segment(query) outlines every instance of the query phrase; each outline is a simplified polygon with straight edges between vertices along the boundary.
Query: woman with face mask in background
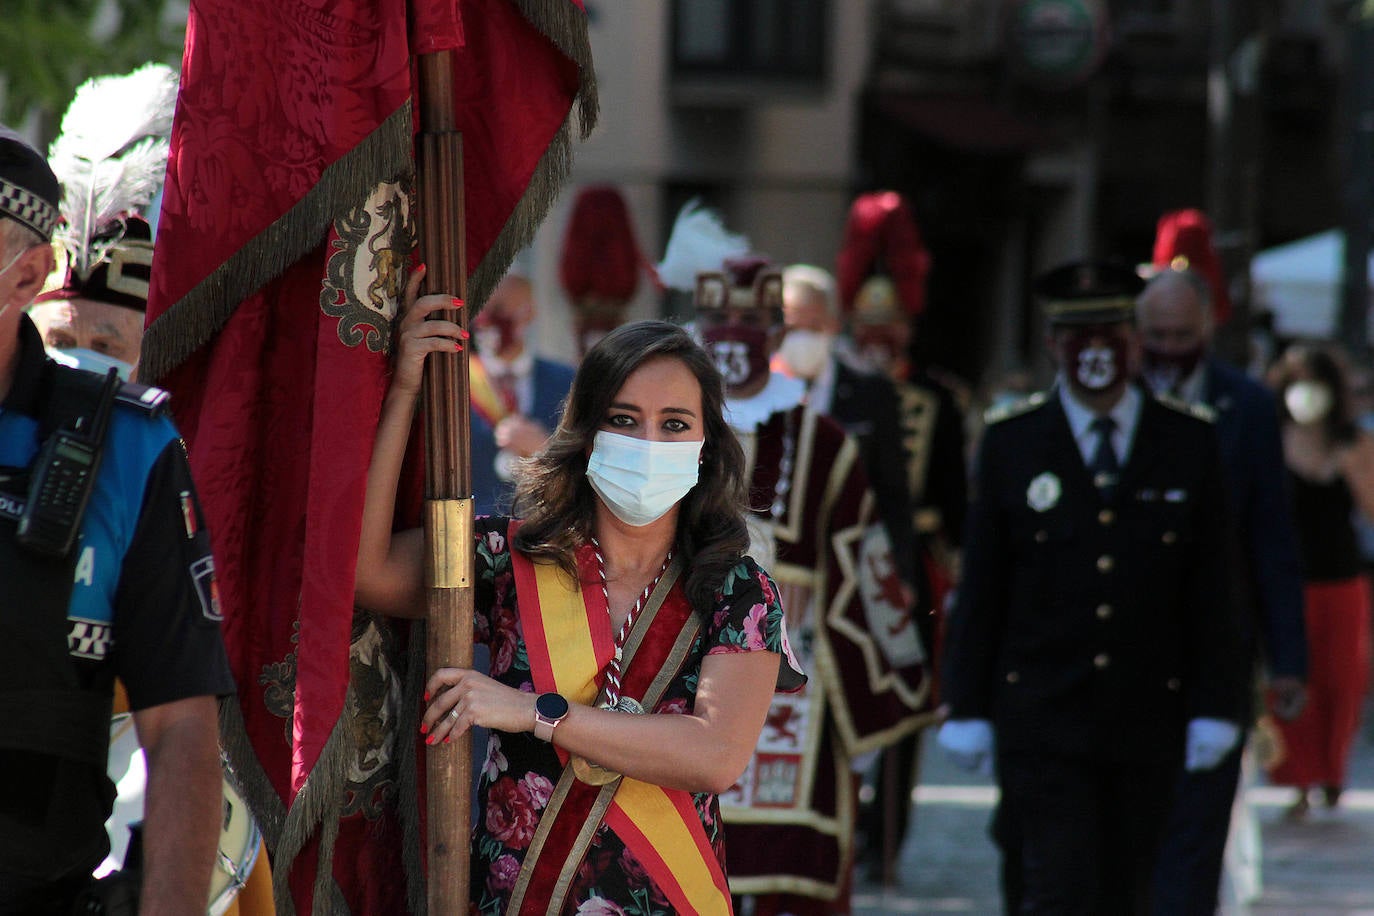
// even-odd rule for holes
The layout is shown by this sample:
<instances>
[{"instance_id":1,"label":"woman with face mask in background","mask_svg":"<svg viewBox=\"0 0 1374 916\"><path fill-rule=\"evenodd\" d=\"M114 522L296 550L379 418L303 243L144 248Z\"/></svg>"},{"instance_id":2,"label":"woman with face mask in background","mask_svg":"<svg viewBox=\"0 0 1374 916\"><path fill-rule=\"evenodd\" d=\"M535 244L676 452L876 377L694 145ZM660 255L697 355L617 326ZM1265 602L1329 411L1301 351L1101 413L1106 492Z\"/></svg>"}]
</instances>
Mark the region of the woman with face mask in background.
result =
<instances>
[{"instance_id":1,"label":"woman with face mask in background","mask_svg":"<svg viewBox=\"0 0 1374 916\"><path fill-rule=\"evenodd\" d=\"M774 690L797 690L806 680L791 655L776 586L745 553L743 454L722 416L722 382L710 358L680 327L646 320L617 328L588 351L573 383L560 424L545 448L525 465L514 502L522 518L480 517L474 525L475 640L491 647L491 676L445 667L431 674L421 730L427 743L443 742L475 725L492 729L473 819L471 899L475 912L495 914L528 905L538 912L610 911L651 902L656 910L726 914L730 908L717 797L740 777L758 739ZM383 411L369 477L355 590L359 606L403 617L424 614L421 531L390 532L396 490L426 353L458 346L463 334L455 323L424 319L436 309L452 307L447 296L415 297L419 279L413 279L401 327L396 371Z\"/></svg>"},{"instance_id":2,"label":"woman with face mask in background","mask_svg":"<svg viewBox=\"0 0 1374 916\"><path fill-rule=\"evenodd\" d=\"M1285 462L1288 468L1305 584L1305 618L1308 648L1308 690L1306 706L1297 720L1276 722L1281 736L1279 755L1269 774L1274 784L1294 786L1299 795L1288 811L1293 818L1307 814L1310 789L1320 788L1325 806L1336 807L1343 787L1350 748L1358 728L1370 666L1369 585L1364 576L1352 518L1356 510L1374 518L1374 439L1356 427L1351 416L1349 385L1339 361L1329 352L1309 345L1294 345L1288 349L1270 371L1270 381L1280 397Z\"/></svg>"}]
</instances>

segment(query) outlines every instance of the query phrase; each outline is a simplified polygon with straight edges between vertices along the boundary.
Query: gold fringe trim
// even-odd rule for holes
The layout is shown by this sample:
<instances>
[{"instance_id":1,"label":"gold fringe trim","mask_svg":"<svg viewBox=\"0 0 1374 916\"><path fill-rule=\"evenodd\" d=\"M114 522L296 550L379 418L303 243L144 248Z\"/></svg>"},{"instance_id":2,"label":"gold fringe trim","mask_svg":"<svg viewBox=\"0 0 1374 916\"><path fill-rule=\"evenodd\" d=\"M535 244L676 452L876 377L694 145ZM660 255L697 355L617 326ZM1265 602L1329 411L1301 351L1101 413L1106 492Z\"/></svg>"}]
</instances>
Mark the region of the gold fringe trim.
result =
<instances>
[{"instance_id":1,"label":"gold fringe trim","mask_svg":"<svg viewBox=\"0 0 1374 916\"><path fill-rule=\"evenodd\" d=\"M599 98L587 24L587 14L567 0L513 0L523 17L547 38L566 56L578 66L580 73L580 86L576 99L580 124L580 139L586 140L595 126L599 111Z\"/></svg>"},{"instance_id":2,"label":"gold fringe trim","mask_svg":"<svg viewBox=\"0 0 1374 916\"><path fill-rule=\"evenodd\" d=\"M325 169L316 185L296 204L217 267L149 326L143 338L140 376L150 385L178 366L222 329L239 304L284 272L322 242L340 209L339 202L364 200L380 178L412 172L411 148L412 117L409 99L356 146Z\"/></svg>"},{"instance_id":3,"label":"gold fringe trim","mask_svg":"<svg viewBox=\"0 0 1374 916\"><path fill-rule=\"evenodd\" d=\"M347 916L347 907L337 908L341 900L337 889L331 894L334 845L346 788L350 756L347 749L356 746L357 740L346 699L343 713L325 744L315 765L287 811L273 859L273 891L279 916L294 916L294 906L289 887L289 876L295 859L317 828L324 827L321 838L319 859L316 869L313 908L313 916Z\"/></svg>"}]
</instances>

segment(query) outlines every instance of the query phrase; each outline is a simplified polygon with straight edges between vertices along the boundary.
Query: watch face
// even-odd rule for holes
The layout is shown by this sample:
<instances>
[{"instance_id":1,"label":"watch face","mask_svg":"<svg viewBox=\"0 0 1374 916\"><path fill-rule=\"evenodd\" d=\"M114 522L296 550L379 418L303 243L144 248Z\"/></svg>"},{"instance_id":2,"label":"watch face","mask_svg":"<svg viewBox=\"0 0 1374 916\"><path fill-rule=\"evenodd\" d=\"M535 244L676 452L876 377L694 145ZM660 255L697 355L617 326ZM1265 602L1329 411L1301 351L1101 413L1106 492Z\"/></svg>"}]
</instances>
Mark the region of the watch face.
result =
<instances>
[{"instance_id":1,"label":"watch face","mask_svg":"<svg viewBox=\"0 0 1374 916\"><path fill-rule=\"evenodd\" d=\"M558 693L545 693L537 696L535 709L537 714L542 718L549 720L556 721L566 716L569 710L568 701Z\"/></svg>"}]
</instances>

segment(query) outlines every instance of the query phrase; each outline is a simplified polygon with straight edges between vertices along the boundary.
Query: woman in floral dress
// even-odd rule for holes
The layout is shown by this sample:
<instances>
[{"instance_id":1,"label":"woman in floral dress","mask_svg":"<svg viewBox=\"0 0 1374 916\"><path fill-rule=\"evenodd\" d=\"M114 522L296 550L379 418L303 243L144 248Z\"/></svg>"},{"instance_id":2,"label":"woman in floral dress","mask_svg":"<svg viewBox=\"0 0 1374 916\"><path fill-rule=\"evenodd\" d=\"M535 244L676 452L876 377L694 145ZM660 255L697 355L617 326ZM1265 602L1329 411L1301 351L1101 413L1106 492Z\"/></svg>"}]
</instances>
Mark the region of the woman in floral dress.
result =
<instances>
[{"instance_id":1,"label":"woman in floral dress","mask_svg":"<svg viewBox=\"0 0 1374 916\"><path fill-rule=\"evenodd\" d=\"M429 743L441 742L475 725L492 729L473 823L471 901L479 913L648 914L731 911L717 796L742 778L775 689L797 690L805 680L788 647L782 607L771 579L746 555L742 450L722 418L722 385L711 359L678 327L662 322L638 322L615 330L588 352L574 381L559 429L523 473L515 503L523 521L485 517L475 522L475 640L491 647L491 675L444 667L430 677L422 729ZM357 578L357 601L362 606L400 616L423 615L421 531L390 533L396 488L426 353L453 347L464 335L456 324L425 317L452 304L446 296L415 297L419 278L412 280L393 381L384 406L369 477Z\"/></svg>"}]
</instances>

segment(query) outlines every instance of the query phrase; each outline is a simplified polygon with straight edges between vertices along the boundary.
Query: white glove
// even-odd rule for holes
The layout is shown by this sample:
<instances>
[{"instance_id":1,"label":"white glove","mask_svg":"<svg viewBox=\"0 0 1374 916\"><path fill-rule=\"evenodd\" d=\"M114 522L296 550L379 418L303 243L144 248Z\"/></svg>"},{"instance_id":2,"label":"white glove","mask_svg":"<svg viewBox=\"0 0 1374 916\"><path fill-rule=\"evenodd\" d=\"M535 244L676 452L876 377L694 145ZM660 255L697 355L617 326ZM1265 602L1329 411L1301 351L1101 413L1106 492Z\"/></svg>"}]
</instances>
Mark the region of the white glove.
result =
<instances>
[{"instance_id":1,"label":"white glove","mask_svg":"<svg viewBox=\"0 0 1374 916\"><path fill-rule=\"evenodd\" d=\"M994 737L991 721L978 719L949 720L943 723L937 735L937 743L957 766L966 771L979 773L986 776L992 776Z\"/></svg>"},{"instance_id":2,"label":"white glove","mask_svg":"<svg viewBox=\"0 0 1374 916\"><path fill-rule=\"evenodd\" d=\"M1190 772L1211 770L1220 764L1223 759L1237 744L1241 731L1237 724L1223 720L1207 718L1197 718L1189 721L1187 728L1185 769Z\"/></svg>"}]
</instances>

